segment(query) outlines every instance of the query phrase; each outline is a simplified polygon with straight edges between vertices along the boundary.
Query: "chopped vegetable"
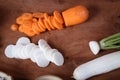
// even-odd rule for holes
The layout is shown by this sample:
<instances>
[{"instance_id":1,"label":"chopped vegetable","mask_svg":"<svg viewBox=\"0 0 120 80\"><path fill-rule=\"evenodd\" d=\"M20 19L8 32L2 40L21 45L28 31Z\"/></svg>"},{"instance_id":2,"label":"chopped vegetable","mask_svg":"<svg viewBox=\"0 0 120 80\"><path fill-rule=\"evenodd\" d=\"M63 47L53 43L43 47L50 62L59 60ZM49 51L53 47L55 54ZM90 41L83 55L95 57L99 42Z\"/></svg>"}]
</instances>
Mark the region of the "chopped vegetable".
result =
<instances>
[{"instance_id":1,"label":"chopped vegetable","mask_svg":"<svg viewBox=\"0 0 120 80\"><path fill-rule=\"evenodd\" d=\"M13 31L17 31L19 27L17 24L12 24L11 27L12 32Z\"/></svg>"},{"instance_id":2,"label":"chopped vegetable","mask_svg":"<svg viewBox=\"0 0 120 80\"><path fill-rule=\"evenodd\" d=\"M41 76L34 80L64 80L59 77L51 75L43 75L45 76Z\"/></svg>"},{"instance_id":3,"label":"chopped vegetable","mask_svg":"<svg viewBox=\"0 0 120 80\"><path fill-rule=\"evenodd\" d=\"M22 37L18 39L16 43L16 45L11 45L11 44L6 47L5 51L5 55L9 58L25 59L32 59L30 60L36 63L37 63L38 66L43 67L47 67L49 65L50 61L54 63L58 66L59 66L63 65L64 59L62 55L57 49L53 49L48 45L46 41L42 39L40 40L39 40L38 44L40 45L35 45L35 44L30 42L29 38L25 37Z\"/></svg>"},{"instance_id":4,"label":"chopped vegetable","mask_svg":"<svg viewBox=\"0 0 120 80\"><path fill-rule=\"evenodd\" d=\"M63 12L62 11L62 15L59 11L55 10L53 13L53 15L48 15L48 13L37 12L31 13L24 13L16 19L16 22L18 26L18 28L14 26L15 27L11 27L12 30L14 31L18 30L20 32L24 33L28 36L31 37L35 35L37 35L41 33L46 31L47 30L49 31L57 29L59 30L63 29L64 21L65 23L66 24L64 25L69 26L77 24L82 23L88 19L89 13L86 7L82 6L78 6L71 8Z\"/></svg>"},{"instance_id":5,"label":"chopped vegetable","mask_svg":"<svg viewBox=\"0 0 120 80\"><path fill-rule=\"evenodd\" d=\"M85 22L88 18L89 16L89 12L87 8L83 6L79 5L74 7L73 7L62 12L63 20L64 18L65 24L66 26L70 26L78 24Z\"/></svg>"},{"instance_id":6,"label":"chopped vegetable","mask_svg":"<svg viewBox=\"0 0 120 80\"><path fill-rule=\"evenodd\" d=\"M100 43L101 49L120 49L120 33L119 33L112 35L108 37L101 40Z\"/></svg>"},{"instance_id":7,"label":"chopped vegetable","mask_svg":"<svg viewBox=\"0 0 120 80\"><path fill-rule=\"evenodd\" d=\"M96 55L96 53L97 55L100 50L100 47L97 41L90 41L89 44L89 46L91 50L93 53L94 54Z\"/></svg>"},{"instance_id":8,"label":"chopped vegetable","mask_svg":"<svg viewBox=\"0 0 120 80\"><path fill-rule=\"evenodd\" d=\"M73 77L77 80L85 80L93 76L109 72L116 69L120 68L120 51L116 51L118 52L114 52L103 56L95 59L86 63L83 64L79 66L75 69L73 73Z\"/></svg>"}]
</instances>

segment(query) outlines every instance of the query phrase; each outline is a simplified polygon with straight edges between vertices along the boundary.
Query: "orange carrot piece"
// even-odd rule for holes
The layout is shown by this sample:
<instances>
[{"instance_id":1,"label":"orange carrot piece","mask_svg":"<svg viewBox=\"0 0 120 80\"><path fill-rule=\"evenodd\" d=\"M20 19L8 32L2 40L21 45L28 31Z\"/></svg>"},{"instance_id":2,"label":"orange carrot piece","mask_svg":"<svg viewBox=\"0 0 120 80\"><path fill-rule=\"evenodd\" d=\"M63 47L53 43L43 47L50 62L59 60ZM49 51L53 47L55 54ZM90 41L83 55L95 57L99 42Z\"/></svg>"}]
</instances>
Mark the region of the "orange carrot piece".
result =
<instances>
[{"instance_id":1,"label":"orange carrot piece","mask_svg":"<svg viewBox=\"0 0 120 80\"><path fill-rule=\"evenodd\" d=\"M23 26L21 24L18 29L19 32L23 33L24 31Z\"/></svg>"},{"instance_id":2,"label":"orange carrot piece","mask_svg":"<svg viewBox=\"0 0 120 80\"><path fill-rule=\"evenodd\" d=\"M23 24L23 20L24 21L22 17L20 15L18 18L17 16L16 23L19 24Z\"/></svg>"},{"instance_id":3,"label":"orange carrot piece","mask_svg":"<svg viewBox=\"0 0 120 80\"><path fill-rule=\"evenodd\" d=\"M32 25L32 21L30 20L24 20L22 25L26 27L31 27Z\"/></svg>"},{"instance_id":4,"label":"orange carrot piece","mask_svg":"<svg viewBox=\"0 0 120 80\"><path fill-rule=\"evenodd\" d=\"M36 34L40 34L41 31L39 27L38 28L38 23L37 22L33 22L32 28L33 30Z\"/></svg>"},{"instance_id":5,"label":"orange carrot piece","mask_svg":"<svg viewBox=\"0 0 120 80\"><path fill-rule=\"evenodd\" d=\"M35 18L32 19L33 22L37 22L38 20Z\"/></svg>"},{"instance_id":6,"label":"orange carrot piece","mask_svg":"<svg viewBox=\"0 0 120 80\"><path fill-rule=\"evenodd\" d=\"M22 16L23 20L32 20L33 17L31 13L23 13Z\"/></svg>"},{"instance_id":7,"label":"orange carrot piece","mask_svg":"<svg viewBox=\"0 0 120 80\"><path fill-rule=\"evenodd\" d=\"M56 20L53 16L52 22L55 28L59 29L59 30L63 29L63 25L56 21Z\"/></svg>"},{"instance_id":8,"label":"orange carrot piece","mask_svg":"<svg viewBox=\"0 0 120 80\"><path fill-rule=\"evenodd\" d=\"M59 11L56 11L56 9L53 13L55 19L61 24L63 24L63 18Z\"/></svg>"},{"instance_id":9,"label":"orange carrot piece","mask_svg":"<svg viewBox=\"0 0 120 80\"><path fill-rule=\"evenodd\" d=\"M50 25L48 23L45 19L43 21L45 25L46 28L50 31L51 31Z\"/></svg>"},{"instance_id":10,"label":"orange carrot piece","mask_svg":"<svg viewBox=\"0 0 120 80\"><path fill-rule=\"evenodd\" d=\"M42 27L43 28L46 30L45 23L44 25L43 19L39 18L38 22Z\"/></svg>"},{"instance_id":11,"label":"orange carrot piece","mask_svg":"<svg viewBox=\"0 0 120 80\"><path fill-rule=\"evenodd\" d=\"M33 17L38 18L44 18L44 13L39 12L35 12L31 15L33 15Z\"/></svg>"},{"instance_id":12,"label":"orange carrot piece","mask_svg":"<svg viewBox=\"0 0 120 80\"><path fill-rule=\"evenodd\" d=\"M65 22L65 25L68 26L74 25L85 22L88 18L89 16L89 12L87 8L83 6L79 5L80 6L76 6L67 10L63 11L62 14L63 18Z\"/></svg>"},{"instance_id":13,"label":"orange carrot piece","mask_svg":"<svg viewBox=\"0 0 120 80\"><path fill-rule=\"evenodd\" d=\"M17 31L19 27L17 24L12 24L11 27L12 32L13 31Z\"/></svg>"},{"instance_id":14,"label":"orange carrot piece","mask_svg":"<svg viewBox=\"0 0 120 80\"><path fill-rule=\"evenodd\" d=\"M52 25L51 16L49 16L46 20L50 26L50 28L54 30L56 28Z\"/></svg>"},{"instance_id":15,"label":"orange carrot piece","mask_svg":"<svg viewBox=\"0 0 120 80\"><path fill-rule=\"evenodd\" d=\"M27 28L24 32L27 36L31 37L35 35L34 30L33 32L32 28L28 29Z\"/></svg>"},{"instance_id":16,"label":"orange carrot piece","mask_svg":"<svg viewBox=\"0 0 120 80\"><path fill-rule=\"evenodd\" d=\"M45 30L44 26L41 25L39 21L38 20L38 25L41 30L41 32L44 32L46 29Z\"/></svg>"}]
</instances>

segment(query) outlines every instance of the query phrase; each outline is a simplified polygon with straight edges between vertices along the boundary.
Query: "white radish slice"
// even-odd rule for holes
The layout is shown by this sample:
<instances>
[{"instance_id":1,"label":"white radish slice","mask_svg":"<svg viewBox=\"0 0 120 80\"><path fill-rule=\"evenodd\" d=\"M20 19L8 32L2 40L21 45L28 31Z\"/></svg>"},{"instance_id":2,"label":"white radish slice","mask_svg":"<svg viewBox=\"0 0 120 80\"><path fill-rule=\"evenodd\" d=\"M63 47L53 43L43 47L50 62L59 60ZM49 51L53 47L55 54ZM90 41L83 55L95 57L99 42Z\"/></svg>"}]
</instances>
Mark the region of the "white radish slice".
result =
<instances>
[{"instance_id":1,"label":"white radish slice","mask_svg":"<svg viewBox=\"0 0 120 80\"><path fill-rule=\"evenodd\" d=\"M89 44L90 49L93 53L95 55L99 53L100 49L100 47L97 41L90 41Z\"/></svg>"},{"instance_id":2,"label":"white radish slice","mask_svg":"<svg viewBox=\"0 0 120 80\"><path fill-rule=\"evenodd\" d=\"M8 45L5 50L5 55L9 58L13 58L13 53L12 52L14 45Z\"/></svg>"},{"instance_id":3,"label":"white radish slice","mask_svg":"<svg viewBox=\"0 0 120 80\"><path fill-rule=\"evenodd\" d=\"M27 59L27 57L24 52L24 45L19 52L21 52L19 54L21 55L21 59Z\"/></svg>"},{"instance_id":4,"label":"white radish slice","mask_svg":"<svg viewBox=\"0 0 120 80\"><path fill-rule=\"evenodd\" d=\"M21 50L23 46L21 45L16 45L14 48L14 58L22 59L21 52Z\"/></svg>"},{"instance_id":5,"label":"white radish slice","mask_svg":"<svg viewBox=\"0 0 120 80\"><path fill-rule=\"evenodd\" d=\"M101 57L95 59L81 65L76 68L73 73L73 77L77 80L85 80L93 76L109 72L116 69L120 68L120 51L118 51L116 52L110 53Z\"/></svg>"},{"instance_id":6,"label":"white radish slice","mask_svg":"<svg viewBox=\"0 0 120 80\"><path fill-rule=\"evenodd\" d=\"M36 62L35 58L36 56L35 55L39 48L40 47L34 47L31 52L30 57L31 61Z\"/></svg>"},{"instance_id":7,"label":"white radish slice","mask_svg":"<svg viewBox=\"0 0 120 80\"><path fill-rule=\"evenodd\" d=\"M61 53L57 50L56 49L52 56L53 57L52 62L53 62L58 66L59 66L63 65L64 61L64 59Z\"/></svg>"},{"instance_id":8,"label":"white radish slice","mask_svg":"<svg viewBox=\"0 0 120 80\"><path fill-rule=\"evenodd\" d=\"M45 76L41 76L34 80L64 80L59 77L51 75L43 75Z\"/></svg>"},{"instance_id":9,"label":"white radish slice","mask_svg":"<svg viewBox=\"0 0 120 80\"><path fill-rule=\"evenodd\" d=\"M51 49L51 48L48 44L44 39L40 39L38 42L38 46L42 49L40 50L45 50L46 47Z\"/></svg>"},{"instance_id":10,"label":"white radish slice","mask_svg":"<svg viewBox=\"0 0 120 80\"><path fill-rule=\"evenodd\" d=\"M16 45L25 45L30 44L30 42L29 38L25 37L21 37L17 40Z\"/></svg>"},{"instance_id":11,"label":"white radish slice","mask_svg":"<svg viewBox=\"0 0 120 80\"><path fill-rule=\"evenodd\" d=\"M29 56L31 60L31 61L35 62L35 60L33 56L34 52L36 49L37 48L38 50L38 46L34 46L31 50L29 54Z\"/></svg>"},{"instance_id":12,"label":"white radish slice","mask_svg":"<svg viewBox=\"0 0 120 80\"><path fill-rule=\"evenodd\" d=\"M50 61L46 59L46 58L41 50L37 50L39 51L36 51L36 55L35 60L38 66L43 67L47 67L49 65Z\"/></svg>"},{"instance_id":13,"label":"white radish slice","mask_svg":"<svg viewBox=\"0 0 120 80\"><path fill-rule=\"evenodd\" d=\"M25 55L29 58L31 57L29 55L32 49L32 48L36 46L34 43L29 43L31 44L26 45L24 51Z\"/></svg>"}]
</instances>

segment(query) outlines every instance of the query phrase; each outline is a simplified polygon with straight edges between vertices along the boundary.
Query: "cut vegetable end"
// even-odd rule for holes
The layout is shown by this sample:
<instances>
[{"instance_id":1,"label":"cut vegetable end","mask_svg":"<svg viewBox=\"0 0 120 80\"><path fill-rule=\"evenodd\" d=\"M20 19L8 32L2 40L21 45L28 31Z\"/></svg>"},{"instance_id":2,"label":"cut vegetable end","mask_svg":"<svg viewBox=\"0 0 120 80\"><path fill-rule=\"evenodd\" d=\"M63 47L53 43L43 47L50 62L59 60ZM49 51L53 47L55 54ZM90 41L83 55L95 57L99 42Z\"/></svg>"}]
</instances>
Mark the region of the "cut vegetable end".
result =
<instances>
[{"instance_id":1,"label":"cut vegetable end","mask_svg":"<svg viewBox=\"0 0 120 80\"><path fill-rule=\"evenodd\" d=\"M17 40L16 45L25 45L30 44L30 42L29 38L25 37L21 37Z\"/></svg>"},{"instance_id":2,"label":"cut vegetable end","mask_svg":"<svg viewBox=\"0 0 120 80\"><path fill-rule=\"evenodd\" d=\"M94 55L97 55L99 52L100 51L100 47L97 41L90 41L89 44L90 49Z\"/></svg>"}]
</instances>

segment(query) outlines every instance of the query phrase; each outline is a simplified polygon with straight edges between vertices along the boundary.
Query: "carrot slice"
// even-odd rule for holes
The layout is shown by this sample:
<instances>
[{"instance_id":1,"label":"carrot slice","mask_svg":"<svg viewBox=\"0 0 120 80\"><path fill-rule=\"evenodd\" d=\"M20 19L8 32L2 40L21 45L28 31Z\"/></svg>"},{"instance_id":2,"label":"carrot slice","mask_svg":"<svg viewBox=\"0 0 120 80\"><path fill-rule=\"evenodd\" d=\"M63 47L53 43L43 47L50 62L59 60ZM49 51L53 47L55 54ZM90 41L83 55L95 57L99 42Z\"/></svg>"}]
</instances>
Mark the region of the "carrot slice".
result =
<instances>
[{"instance_id":1,"label":"carrot slice","mask_svg":"<svg viewBox=\"0 0 120 80\"><path fill-rule=\"evenodd\" d=\"M48 23L45 19L43 21L45 25L46 28L50 31L51 31L50 25Z\"/></svg>"},{"instance_id":2,"label":"carrot slice","mask_svg":"<svg viewBox=\"0 0 120 80\"><path fill-rule=\"evenodd\" d=\"M24 32L23 26L21 24L18 29L18 31L22 33L23 32Z\"/></svg>"},{"instance_id":3,"label":"carrot slice","mask_svg":"<svg viewBox=\"0 0 120 80\"><path fill-rule=\"evenodd\" d=\"M32 21L30 20L24 20L23 24L21 24L25 27L31 27L32 25Z\"/></svg>"},{"instance_id":4,"label":"carrot slice","mask_svg":"<svg viewBox=\"0 0 120 80\"><path fill-rule=\"evenodd\" d=\"M43 28L46 30L45 23L44 25L43 19L39 18L38 22L42 27Z\"/></svg>"},{"instance_id":5,"label":"carrot slice","mask_svg":"<svg viewBox=\"0 0 120 80\"><path fill-rule=\"evenodd\" d=\"M53 16L49 16L47 19L47 21L51 28L52 29L54 30L55 28L52 23L51 17Z\"/></svg>"},{"instance_id":6,"label":"carrot slice","mask_svg":"<svg viewBox=\"0 0 120 80\"><path fill-rule=\"evenodd\" d=\"M37 22L38 20L35 18L32 19L33 22Z\"/></svg>"},{"instance_id":7,"label":"carrot slice","mask_svg":"<svg viewBox=\"0 0 120 80\"><path fill-rule=\"evenodd\" d=\"M38 20L38 25L42 32L46 31L45 30L44 26L41 25L39 21Z\"/></svg>"},{"instance_id":8,"label":"carrot slice","mask_svg":"<svg viewBox=\"0 0 120 80\"><path fill-rule=\"evenodd\" d=\"M13 31L17 31L19 27L17 24L12 24L11 27L12 32Z\"/></svg>"},{"instance_id":9,"label":"carrot slice","mask_svg":"<svg viewBox=\"0 0 120 80\"><path fill-rule=\"evenodd\" d=\"M63 25L56 21L56 20L53 16L52 22L55 28L59 29L59 30L63 29Z\"/></svg>"},{"instance_id":10,"label":"carrot slice","mask_svg":"<svg viewBox=\"0 0 120 80\"><path fill-rule=\"evenodd\" d=\"M34 16L32 17L39 18L44 18L44 13L38 12L36 12L32 14Z\"/></svg>"},{"instance_id":11,"label":"carrot slice","mask_svg":"<svg viewBox=\"0 0 120 80\"><path fill-rule=\"evenodd\" d=\"M19 16L18 18L17 16L16 23L19 24L23 24L23 20L24 21L22 17L23 16Z\"/></svg>"},{"instance_id":12,"label":"carrot slice","mask_svg":"<svg viewBox=\"0 0 120 80\"><path fill-rule=\"evenodd\" d=\"M61 24L63 24L63 18L60 13L60 12L55 10L53 13L55 19Z\"/></svg>"},{"instance_id":13,"label":"carrot slice","mask_svg":"<svg viewBox=\"0 0 120 80\"><path fill-rule=\"evenodd\" d=\"M24 32L27 36L31 37L35 35L35 33L31 28L24 31Z\"/></svg>"},{"instance_id":14,"label":"carrot slice","mask_svg":"<svg viewBox=\"0 0 120 80\"><path fill-rule=\"evenodd\" d=\"M39 27L37 22L33 22L32 28L33 30L36 34L40 34L41 31Z\"/></svg>"},{"instance_id":15,"label":"carrot slice","mask_svg":"<svg viewBox=\"0 0 120 80\"><path fill-rule=\"evenodd\" d=\"M46 19L47 20L49 16L47 13L44 13L44 19Z\"/></svg>"},{"instance_id":16,"label":"carrot slice","mask_svg":"<svg viewBox=\"0 0 120 80\"><path fill-rule=\"evenodd\" d=\"M23 13L22 16L23 20L32 20L33 17L31 13Z\"/></svg>"}]
</instances>

